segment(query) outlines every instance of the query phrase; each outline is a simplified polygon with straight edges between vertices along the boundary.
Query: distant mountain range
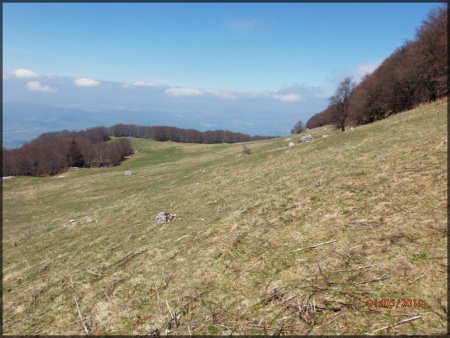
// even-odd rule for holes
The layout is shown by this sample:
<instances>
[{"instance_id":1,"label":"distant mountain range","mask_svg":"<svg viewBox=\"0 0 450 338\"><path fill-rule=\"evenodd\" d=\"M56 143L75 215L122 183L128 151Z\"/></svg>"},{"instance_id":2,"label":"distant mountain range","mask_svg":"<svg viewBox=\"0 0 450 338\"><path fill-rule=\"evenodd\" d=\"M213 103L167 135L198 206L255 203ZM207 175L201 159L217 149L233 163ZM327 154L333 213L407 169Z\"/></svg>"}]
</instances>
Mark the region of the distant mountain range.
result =
<instances>
[{"instance_id":1,"label":"distant mountain range","mask_svg":"<svg viewBox=\"0 0 450 338\"><path fill-rule=\"evenodd\" d=\"M250 119L243 120L238 118L238 114L210 114L188 113L178 114L170 112L134 111L121 110L91 111L74 108L65 108L40 104L17 102L4 102L3 107L3 148L16 148L45 132L63 130L79 130L99 126L109 126L119 123L127 123L143 125L162 125L175 126L181 128L193 128L202 131L214 129L223 129L255 135L272 135L277 136L286 133L286 129L291 127L282 122L276 123L272 121L253 123Z\"/></svg>"}]
</instances>

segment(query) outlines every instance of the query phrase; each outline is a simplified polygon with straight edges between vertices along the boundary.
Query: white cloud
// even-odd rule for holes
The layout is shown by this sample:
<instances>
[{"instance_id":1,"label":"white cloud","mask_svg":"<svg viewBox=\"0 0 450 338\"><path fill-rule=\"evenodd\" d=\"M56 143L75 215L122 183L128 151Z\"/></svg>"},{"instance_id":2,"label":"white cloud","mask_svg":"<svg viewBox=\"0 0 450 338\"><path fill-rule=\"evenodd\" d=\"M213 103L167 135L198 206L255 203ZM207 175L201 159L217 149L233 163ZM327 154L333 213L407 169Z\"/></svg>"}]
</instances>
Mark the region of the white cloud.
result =
<instances>
[{"instance_id":1,"label":"white cloud","mask_svg":"<svg viewBox=\"0 0 450 338\"><path fill-rule=\"evenodd\" d=\"M310 100L321 99L328 96L324 93L323 87L308 86L301 83L296 82L291 85L285 85L275 92L270 92L266 95L270 95L273 99L284 102L300 102L304 103L312 101Z\"/></svg>"},{"instance_id":2,"label":"white cloud","mask_svg":"<svg viewBox=\"0 0 450 338\"><path fill-rule=\"evenodd\" d=\"M162 84L150 81L136 81L134 82L125 84L126 87L131 87L129 86L136 87L163 87L164 85Z\"/></svg>"},{"instance_id":3,"label":"white cloud","mask_svg":"<svg viewBox=\"0 0 450 338\"><path fill-rule=\"evenodd\" d=\"M176 97L185 96L201 96L204 94L201 90L193 88L183 87L171 87L173 88L169 88L165 91L168 95Z\"/></svg>"},{"instance_id":4,"label":"white cloud","mask_svg":"<svg viewBox=\"0 0 450 338\"><path fill-rule=\"evenodd\" d=\"M162 86L161 84L153 82L145 81L137 81L133 83L133 86L140 87L158 87Z\"/></svg>"},{"instance_id":5,"label":"white cloud","mask_svg":"<svg viewBox=\"0 0 450 338\"><path fill-rule=\"evenodd\" d=\"M236 95L232 93L224 91L213 89L209 90L205 90L204 92L219 98L226 99L236 99Z\"/></svg>"},{"instance_id":6,"label":"white cloud","mask_svg":"<svg viewBox=\"0 0 450 338\"><path fill-rule=\"evenodd\" d=\"M39 81L30 81L26 83L26 88L31 91L50 92L54 92L57 90L53 88L46 85L42 85Z\"/></svg>"},{"instance_id":7,"label":"white cloud","mask_svg":"<svg viewBox=\"0 0 450 338\"><path fill-rule=\"evenodd\" d=\"M296 94L277 94L272 96L274 99L285 102L296 102L301 101L302 97L300 95Z\"/></svg>"},{"instance_id":8,"label":"white cloud","mask_svg":"<svg viewBox=\"0 0 450 338\"><path fill-rule=\"evenodd\" d=\"M21 78L35 78L40 76L36 73L30 70L22 68L18 69L17 69L13 72L16 77Z\"/></svg>"},{"instance_id":9,"label":"white cloud","mask_svg":"<svg viewBox=\"0 0 450 338\"><path fill-rule=\"evenodd\" d=\"M82 87L94 87L99 85L100 83L101 82L93 79L85 78L79 78L74 80L75 85Z\"/></svg>"}]
</instances>

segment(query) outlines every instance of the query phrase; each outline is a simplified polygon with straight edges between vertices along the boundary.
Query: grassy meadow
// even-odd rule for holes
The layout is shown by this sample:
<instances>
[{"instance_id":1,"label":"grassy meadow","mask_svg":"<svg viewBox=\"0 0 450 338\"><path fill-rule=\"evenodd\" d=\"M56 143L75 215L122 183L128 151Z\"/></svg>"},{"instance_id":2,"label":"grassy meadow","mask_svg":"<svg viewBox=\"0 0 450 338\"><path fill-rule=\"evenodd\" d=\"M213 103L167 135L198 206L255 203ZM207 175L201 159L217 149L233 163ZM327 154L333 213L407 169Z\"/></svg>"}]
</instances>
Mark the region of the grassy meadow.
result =
<instances>
[{"instance_id":1,"label":"grassy meadow","mask_svg":"<svg viewBox=\"0 0 450 338\"><path fill-rule=\"evenodd\" d=\"M3 334L209 334L213 335L266 334L328 335L333 334L445 334L447 328L447 102L422 106L375 123L340 132L329 126L308 131L314 142L299 144L299 135L246 143L253 154L242 154L243 144L187 144L131 139L137 153L117 167L72 170L53 177L19 177L3 182ZM369 299L423 300L426 306L387 308L366 306ZM177 220L163 225L156 224L155 217L159 211L177 213ZM301 304L315 304L315 311L303 311ZM287 147L290 137L296 146ZM126 170L133 171L131 176L123 175ZM400 321L421 316L409 322Z\"/></svg>"}]
</instances>

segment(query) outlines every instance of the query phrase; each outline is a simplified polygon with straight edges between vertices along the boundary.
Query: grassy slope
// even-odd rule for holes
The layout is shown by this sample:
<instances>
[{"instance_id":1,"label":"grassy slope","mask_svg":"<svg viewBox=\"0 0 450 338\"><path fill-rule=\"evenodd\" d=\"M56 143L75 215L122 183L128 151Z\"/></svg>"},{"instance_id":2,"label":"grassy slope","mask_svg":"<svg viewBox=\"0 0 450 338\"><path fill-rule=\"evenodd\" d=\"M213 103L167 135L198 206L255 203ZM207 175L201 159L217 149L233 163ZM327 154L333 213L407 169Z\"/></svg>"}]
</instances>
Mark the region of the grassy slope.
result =
<instances>
[{"instance_id":1,"label":"grassy slope","mask_svg":"<svg viewBox=\"0 0 450 338\"><path fill-rule=\"evenodd\" d=\"M421 315L422 319L392 328L391 334L426 334L446 332L447 204L447 104L427 106L342 133L320 128L311 131L315 142L287 147L287 138L249 143L254 154L240 156L242 145L204 145L161 143L137 139L132 140L138 153L119 167L69 171L62 177L37 178L23 177L4 182L3 241L4 334L83 334L84 330L77 311L76 298L88 330L94 334L146 334L156 329L163 333L227 334L232 333L365 334L415 315ZM368 309L365 302L368 298L425 299L427 308ZM180 218L171 224L157 225L154 216L161 210L177 213ZM313 300L320 311L298 313L297 301ZM309 250L294 250L330 240L337 241ZM132 170L133 176L125 177L124 170ZM172 321L168 306L176 320Z\"/></svg>"}]
</instances>

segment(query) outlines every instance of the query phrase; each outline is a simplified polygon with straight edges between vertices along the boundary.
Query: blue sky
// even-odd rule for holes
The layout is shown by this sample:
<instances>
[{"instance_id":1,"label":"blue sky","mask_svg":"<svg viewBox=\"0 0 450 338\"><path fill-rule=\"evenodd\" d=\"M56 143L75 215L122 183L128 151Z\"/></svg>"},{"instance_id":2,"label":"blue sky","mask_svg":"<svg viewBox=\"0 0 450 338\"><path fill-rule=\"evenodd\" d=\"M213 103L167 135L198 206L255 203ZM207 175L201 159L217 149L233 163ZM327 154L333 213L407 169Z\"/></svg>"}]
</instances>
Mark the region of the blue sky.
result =
<instances>
[{"instance_id":1,"label":"blue sky","mask_svg":"<svg viewBox=\"0 0 450 338\"><path fill-rule=\"evenodd\" d=\"M280 103L275 109L274 116L296 112L304 119L326 106L326 97L332 95L337 84L344 76L353 75L356 80L373 69L407 39L413 39L415 31L431 9L437 7L438 3L399 3L355 4L283 3L189 4L173 3L167 4L83 3L61 4L9 4L3 4L3 81L6 91L4 100L22 101L74 106L77 101L76 87L83 87L84 95L93 95L92 106L96 93L84 89L103 86L110 82L136 84L150 89L154 83L163 85L161 93L174 100L190 97L196 98L195 109L202 110L202 98L205 103L203 110L211 109L208 99L239 99L241 94L257 99L267 95ZM115 106L132 109L141 109L125 97L129 91L115 92ZM64 80L74 84L72 100L70 91L57 86ZM27 70L31 76L16 76L17 69ZM15 77L25 82L21 85L8 83ZM154 98L147 104L159 107L158 99ZM117 95L124 96L123 104L117 103ZM81 78L85 85L78 85L75 81ZM253 102L252 109L258 109L258 102ZM185 100L182 107L189 107L190 102ZM259 105L266 105L267 101L261 100ZM173 104L172 110L179 109Z\"/></svg>"}]
</instances>

